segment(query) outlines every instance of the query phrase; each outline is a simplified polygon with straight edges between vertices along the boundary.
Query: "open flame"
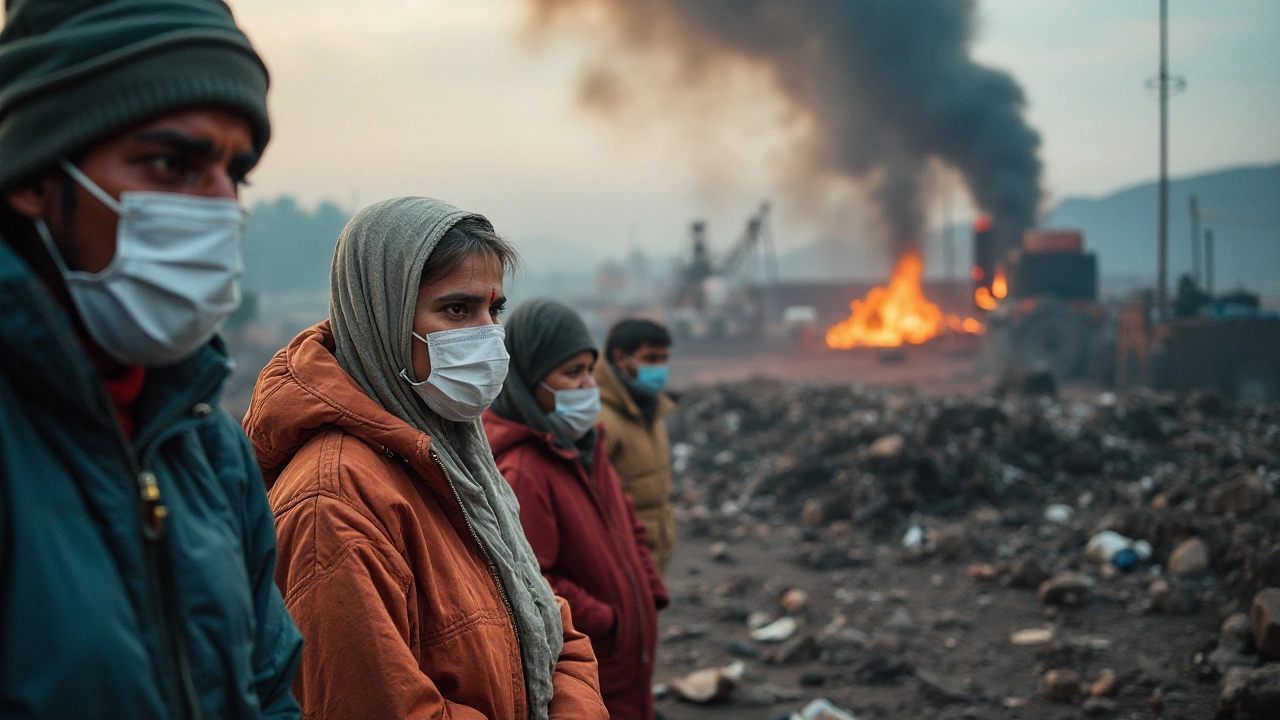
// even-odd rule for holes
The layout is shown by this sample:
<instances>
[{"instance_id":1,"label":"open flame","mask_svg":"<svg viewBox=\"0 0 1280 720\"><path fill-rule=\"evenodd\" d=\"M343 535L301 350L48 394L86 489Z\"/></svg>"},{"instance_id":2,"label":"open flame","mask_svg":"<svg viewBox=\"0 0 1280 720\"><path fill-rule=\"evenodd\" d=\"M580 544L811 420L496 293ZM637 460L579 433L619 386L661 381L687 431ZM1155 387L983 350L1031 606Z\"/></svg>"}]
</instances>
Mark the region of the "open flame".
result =
<instances>
[{"instance_id":1,"label":"open flame","mask_svg":"<svg viewBox=\"0 0 1280 720\"><path fill-rule=\"evenodd\" d=\"M1001 266L997 266L996 272L990 289L984 286L979 286L975 292L975 303L983 310L993 310L998 307L999 301L1007 297L1008 291L1007 279ZM981 269L975 268L976 272L980 275Z\"/></svg>"},{"instance_id":2,"label":"open flame","mask_svg":"<svg viewBox=\"0 0 1280 720\"><path fill-rule=\"evenodd\" d=\"M903 257L896 268L887 287L875 287L863 299L851 301L851 317L827 330L826 343L831 349L850 349L856 347L896 347L906 344L921 344L945 331L968 334L980 334L984 328L976 319L944 314L939 307L925 297L920 282L924 265L918 254L912 253Z\"/></svg>"}]
</instances>

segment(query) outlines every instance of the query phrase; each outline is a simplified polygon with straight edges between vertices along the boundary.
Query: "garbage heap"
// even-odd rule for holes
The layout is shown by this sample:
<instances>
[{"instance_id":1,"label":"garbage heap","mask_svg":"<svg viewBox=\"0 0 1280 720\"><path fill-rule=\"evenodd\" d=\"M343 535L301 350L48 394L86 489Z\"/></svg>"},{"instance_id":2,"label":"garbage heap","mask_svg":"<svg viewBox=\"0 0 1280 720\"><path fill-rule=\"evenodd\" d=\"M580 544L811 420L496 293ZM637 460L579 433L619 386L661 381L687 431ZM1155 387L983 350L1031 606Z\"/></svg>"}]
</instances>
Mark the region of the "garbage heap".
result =
<instances>
[{"instance_id":1,"label":"garbage heap","mask_svg":"<svg viewBox=\"0 0 1280 720\"><path fill-rule=\"evenodd\" d=\"M670 418L677 516L694 534L724 536L745 522L806 527L797 560L821 570L861 565L868 546L890 542L920 556L988 560L969 567L973 580L1037 588L1041 603L1069 605L1087 595L1093 576L1144 567L1154 575L1145 603L1151 613L1188 614L1210 608L1225 619L1216 648L1193 659L1202 679L1219 682L1219 717L1263 717L1280 708L1280 585L1280 509L1274 499L1280 479L1280 407L1234 403L1211 391L1177 396L1146 392L1072 399L1012 390L986 397L923 397L908 390L754 380L690 389ZM1062 533L1018 532L1047 521L1063 525Z\"/></svg>"}]
</instances>

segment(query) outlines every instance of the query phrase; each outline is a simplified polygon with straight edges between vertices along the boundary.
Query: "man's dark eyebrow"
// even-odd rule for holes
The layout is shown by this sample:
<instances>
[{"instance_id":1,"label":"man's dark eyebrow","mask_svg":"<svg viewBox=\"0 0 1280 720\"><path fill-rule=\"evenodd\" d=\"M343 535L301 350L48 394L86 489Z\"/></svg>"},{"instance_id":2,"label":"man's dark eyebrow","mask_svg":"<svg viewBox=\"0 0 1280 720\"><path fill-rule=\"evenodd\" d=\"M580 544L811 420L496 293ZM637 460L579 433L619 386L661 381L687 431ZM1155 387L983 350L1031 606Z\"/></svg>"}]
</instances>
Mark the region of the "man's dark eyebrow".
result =
<instances>
[{"instance_id":1,"label":"man's dark eyebrow","mask_svg":"<svg viewBox=\"0 0 1280 720\"><path fill-rule=\"evenodd\" d=\"M143 142L168 146L172 149L187 154L204 157L209 157L215 154L216 147L212 141L192 137L176 131L163 129L143 132L135 136L135 140Z\"/></svg>"}]
</instances>

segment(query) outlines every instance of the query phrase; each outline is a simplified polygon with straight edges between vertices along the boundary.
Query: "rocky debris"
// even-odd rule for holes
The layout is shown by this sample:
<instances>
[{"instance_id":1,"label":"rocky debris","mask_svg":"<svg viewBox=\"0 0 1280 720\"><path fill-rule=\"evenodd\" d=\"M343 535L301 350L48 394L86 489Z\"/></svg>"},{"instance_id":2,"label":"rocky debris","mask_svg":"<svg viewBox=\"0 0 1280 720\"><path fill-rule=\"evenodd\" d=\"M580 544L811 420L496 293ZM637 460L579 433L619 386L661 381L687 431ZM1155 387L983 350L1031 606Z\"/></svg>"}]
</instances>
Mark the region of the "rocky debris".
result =
<instances>
[{"instance_id":1,"label":"rocky debris","mask_svg":"<svg viewBox=\"0 0 1280 720\"><path fill-rule=\"evenodd\" d=\"M1081 710L1084 715L1088 717L1103 717L1111 715L1117 711L1118 707L1117 703L1113 700L1103 697L1093 697L1086 700L1081 706Z\"/></svg>"},{"instance_id":2,"label":"rocky debris","mask_svg":"<svg viewBox=\"0 0 1280 720\"><path fill-rule=\"evenodd\" d=\"M809 594L802 589L796 588L792 588L785 593L781 598L780 603L781 608L789 615L797 616L802 614L807 610L810 601Z\"/></svg>"},{"instance_id":3,"label":"rocky debris","mask_svg":"<svg viewBox=\"0 0 1280 720\"><path fill-rule=\"evenodd\" d=\"M1119 679L1114 670L1108 668L1101 671L1097 679L1089 685L1088 691L1088 695L1094 698L1107 697L1112 697L1118 692L1119 686Z\"/></svg>"},{"instance_id":4,"label":"rocky debris","mask_svg":"<svg viewBox=\"0 0 1280 720\"><path fill-rule=\"evenodd\" d=\"M708 703L726 699L738 685L742 678L746 666L738 661L722 668L708 668L695 671L681 678L672 681L668 684L680 699L695 703Z\"/></svg>"},{"instance_id":5,"label":"rocky debris","mask_svg":"<svg viewBox=\"0 0 1280 720\"><path fill-rule=\"evenodd\" d=\"M1191 615L1199 609L1200 603L1194 592L1186 582L1175 577L1153 579L1148 588L1148 605L1151 611L1171 615Z\"/></svg>"},{"instance_id":6,"label":"rocky debris","mask_svg":"<svg viewBox=\"0 0 1280 720\"><path fill-rule=\"evenodd\" d=\"M797 620L792 617L786 616L760 626L752 630L751 637L758 642L769 643L780 643L791 638L796 632L799 626Z\"/></svg>"},{"instance_id":7,"label":"rocky debris","mask_svg":"<svg viewBox=\"0 0 1280 720\"><path fill-rule=\"evenodd\" d=\"M796 636L782 643L772 650L764 655L764 660L772 664L781 665L789 665L807 662L817 659L820 653L818 644L813 636L805 634Z\"/></svg>"},{"instance_id":8,"label":"rocky debris","mask_svg":"<svg viewBox=\"0 0 1280 720\"><path fill-rule=\"evenodd\" d=\"M1280 663L1272 663L1256 669L1233 668L1222 679L1216 710L1218 718L1255 718L1259 720L1276 717L1280 712Z\"/></svg>"},{"instance_id":9,"label":"rocky debris","mask_svg":"<svg viewBox=\"0 0 1280 720\"><path fill-rule=\"evenodd\" d=\"M788 720L859 720L856 716L824 698L820 698L812 701L800 711L791 715Z\"/></svg>"},{"instance_id":10,"label":"rocky debris","mask_svg":"<svg viewBox=\"0 0 1280 720\"><path fill-rule=\"evenodd\" d=\"M1011 634L1010 640L1012 644L1019 646L1027 646L1042 645L1051 642L1055 636L1054 630L1047 628L1031 628L1016 631Z\"/></svg>"},{"instance_id":11,"label":"rocky debris","mask_svg":"<svg viewBox=\"0 0 1280 720\"><path fill-rule=\"evenodd\" d=\"M1271 500L1271 494L1265 482L1255 472L1245 472L1231 480L1210 490L1205 498L1205 507L1209 512L1217 514L1229 514L1240 517L1250 515L1265 506Z\"/></svg>"},{"instance_id":12,"label":"rocky debris","mask_svg":"<svg viewBox=\"0 0 1280 720\"><path fill-rule=\"evenodd\" d=\"M1280 588L1271 587L1261 590L1254 596L1250 608L1250 616L1254 641L1261 655L1272 660L1280 660Z\"/></svg>"},{"instance_id":13,"label":"rocky debris","mask_svg":"<svg viewBox=\"0 0 1280 720\"><path fill-rule=\"evenodd\" d=\"M1179 544L1170 555L1167 564L1169 572L1179 577L1191 577L1207 571L1210 565L1209 548L1201 538L1195 537L1186 540Z\"/></svg>"},{"instance_id":14,"label":"rocky debris","mask_svg":"<svg viewBox=\"0 0 1280 720\"><path fill-rule=\"evenodd\" d=\"M1041 602L1047 605L1055 605L1077 607L1086 603L1095 584L1094 578L1082 573L1069 571L1059 574L1041 584L1037 591L1037 595Z\"/></svg>"},{"instance_id":15,"label":"rocky debris","mask_svg":"<svg viewBox=\"0 0 1280 720\"><path fill-rule=\"evenodd\" d=\"M1069 702L1073 700L1081 693L1081 679L1078 673L1071 670L1052 670L1045 674L1042 687L1044 695L1051 700L1058 702Z\"/></svg>"},{"instance_id":16,"label":"rocky debris","mask_svg":"<svg viewBox=\"0 0 1280 720\"><path fill-rule=\"evenodd\" d=\"M716 562L728 564L734 562L729 550L729 546L727 542L719 541L712 544L709 549L709 554L712 560Z\"/></svg>"}]
</instances>

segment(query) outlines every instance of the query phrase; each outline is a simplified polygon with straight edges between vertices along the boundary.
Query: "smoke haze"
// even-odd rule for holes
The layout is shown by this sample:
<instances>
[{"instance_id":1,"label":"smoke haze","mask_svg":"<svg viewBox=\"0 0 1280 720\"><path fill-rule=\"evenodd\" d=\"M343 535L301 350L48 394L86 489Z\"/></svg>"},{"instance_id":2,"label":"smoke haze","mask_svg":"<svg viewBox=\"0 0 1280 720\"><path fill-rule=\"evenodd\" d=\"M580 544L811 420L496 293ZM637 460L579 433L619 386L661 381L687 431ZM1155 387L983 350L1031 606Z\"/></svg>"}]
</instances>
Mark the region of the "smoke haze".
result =
<instances>
[{"instance_id":1,"label":"smoke haze","mask_svg":"<svg viewBox=\"0 0 1280 720\"><path fill-rule=\"evenodd\" d=\"M743 64L760 68L807 128L801 148L799 176L849 181L866 188L887 226L894 256L918 246L924 232L931 163L939 161L957 171L976 206L992 215L998 233L1010 241L1035 222L1041 194L1040 136L1024 121L1025 95L1009 74L976 64L970 54L977 5L971 0L528 0L535 12L535 27L544 31L563 23L604 33L609 48L583 70L580 101L608 117L619 117L646 92L691 88L712 91L723 68ZM655 77L667 87L635 87Z\"/></svg>"}]
</instances>

